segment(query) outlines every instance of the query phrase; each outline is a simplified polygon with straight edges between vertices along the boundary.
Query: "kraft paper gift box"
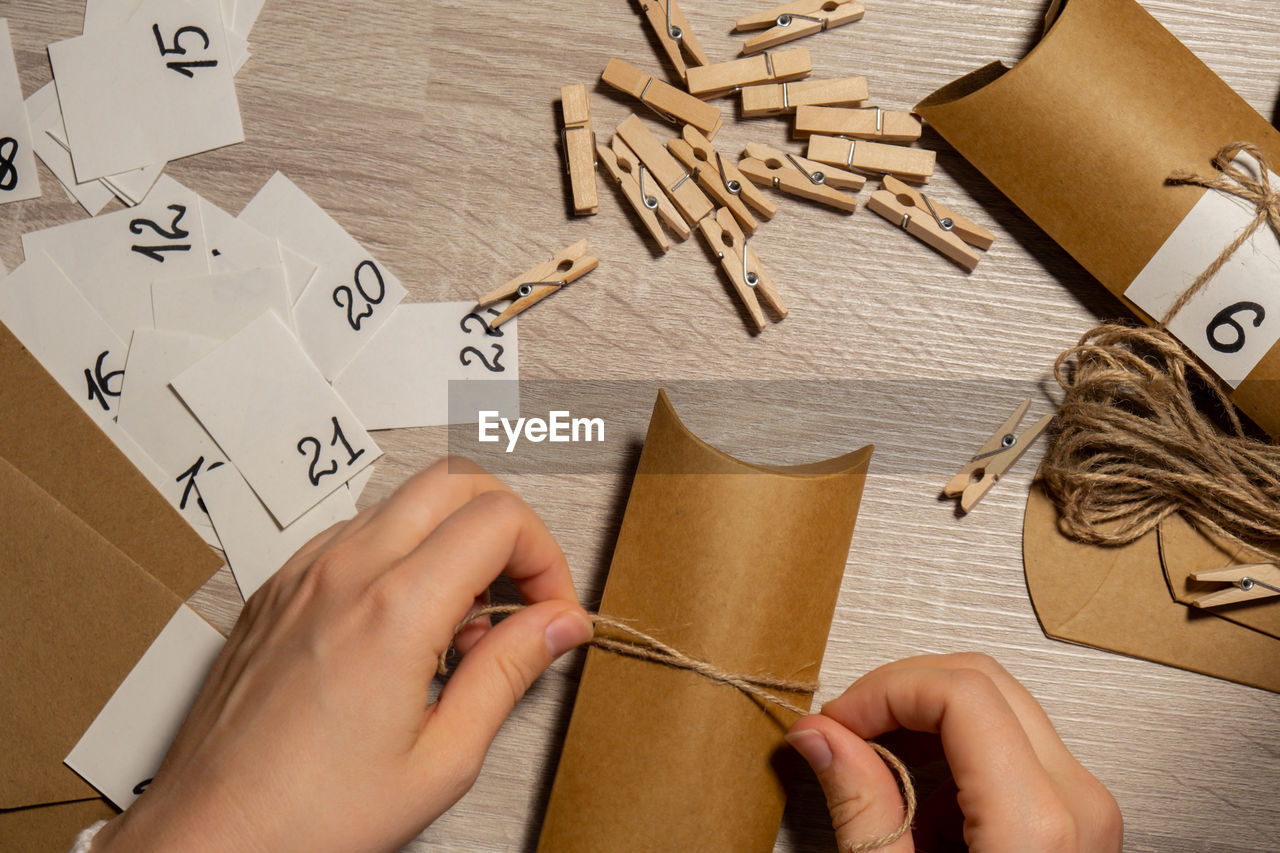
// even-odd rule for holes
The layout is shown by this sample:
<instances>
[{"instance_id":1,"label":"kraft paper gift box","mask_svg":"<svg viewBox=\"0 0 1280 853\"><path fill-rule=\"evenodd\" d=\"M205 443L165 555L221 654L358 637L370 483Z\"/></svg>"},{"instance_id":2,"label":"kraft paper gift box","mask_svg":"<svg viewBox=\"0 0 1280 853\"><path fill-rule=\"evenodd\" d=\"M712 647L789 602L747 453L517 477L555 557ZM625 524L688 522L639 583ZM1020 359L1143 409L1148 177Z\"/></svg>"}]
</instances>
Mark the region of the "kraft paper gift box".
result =
<instances>
[{"instance_id":1,"label":"kraft paper gift box","mask_svg":"<svg viewBox=\"0 0 1280 853\"><path fill-rule=\"evenodd\" d=\"M771 468L746 464L702 442L681 423L665 394L659 394L631 491L599 611L691 655L738 674L766 674L799 682L816 682L844 570L871 448L805 467ZM784 807L783 786L772 762L795 715L692 672L591 647L587 658L537 848L547 853L633 853L637 851L772 851ZM782 694L791 703L808 708L809 694Z\"/></svg>"},{"instance_id":2,"label":"kraft paper gift box","mask_svg":"<svg viewBox=\"0 0 1280 853\"><path fill-rule=\"evenodd\" d=\"M221 561L9 332L0 325L0 562L4 568L0 593L0 755L4 755L0 795L0 850L65 853L79 829L116 813L96 791L61 762L178 607L220 566Z\"/></svg>"},{"instance_id":3,"label":"kraft paper gift box","mask_svg":"<svg viewBox=\"0 0 1280 853\"><path fill-rule=\"evenodd\" d=\"M993 62L925 97L916 109L947 141L1116 296L1148 322L1161 318L1173 296L1185 290L1241 229L1220 222L1250 219L1256 209L1214 190L1165 183L1175 171L1215 174L1210 162L1224 146L1241 140L1256 145L1274 168L1280 168L1280 133L1133 0L1068 0L1038 43L1014 68ZM1280 244L1266 225L1171 323L1168 328L1235 388L1232 400L1274 438L1280 433ZM1241 49L1248 47L1251 33L1240 31Z\"/></svg>"}]
</instances>

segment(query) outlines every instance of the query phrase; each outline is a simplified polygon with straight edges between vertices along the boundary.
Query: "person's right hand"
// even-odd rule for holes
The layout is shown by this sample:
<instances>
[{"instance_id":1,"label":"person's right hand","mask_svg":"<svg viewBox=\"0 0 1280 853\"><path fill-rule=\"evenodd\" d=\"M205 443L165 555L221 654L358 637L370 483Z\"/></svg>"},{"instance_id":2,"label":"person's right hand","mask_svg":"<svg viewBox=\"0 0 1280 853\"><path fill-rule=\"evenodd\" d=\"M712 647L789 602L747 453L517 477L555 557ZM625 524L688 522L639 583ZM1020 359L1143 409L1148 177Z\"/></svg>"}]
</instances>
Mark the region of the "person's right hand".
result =
<instances>
[{"instance_id":1,"label":"person's right hand","mask_svg":"<svg viewBox=\"0 0 1280 853\"><path fill-rule=\"evenodd\" d=\"M865 741L899 728L939 734L958 790L957 801L964 817L964 839L974 853L1113 853L1122 849L1122 815L1109 791L1073 758L1032 695L993 659L980 653L915 657L885 665L858 679L843 695L825 704L820 714L803 717L792 726L787 738L812 766L826 794L840 851L858 850L868 841L889 835L901 825L906 811L896 778ZM882 849L886 853L913 853L915 846L910 832Z\"/></svg>"}]
</instances>

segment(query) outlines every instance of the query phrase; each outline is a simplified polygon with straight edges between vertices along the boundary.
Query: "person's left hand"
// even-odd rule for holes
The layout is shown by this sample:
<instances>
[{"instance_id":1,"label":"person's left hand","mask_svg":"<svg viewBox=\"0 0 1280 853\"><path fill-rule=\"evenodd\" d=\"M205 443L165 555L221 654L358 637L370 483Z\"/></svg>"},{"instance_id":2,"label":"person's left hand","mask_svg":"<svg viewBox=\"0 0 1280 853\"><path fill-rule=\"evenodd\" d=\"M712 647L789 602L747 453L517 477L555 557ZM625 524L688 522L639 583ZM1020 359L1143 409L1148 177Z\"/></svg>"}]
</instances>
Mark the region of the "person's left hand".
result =
<instances>
[{"instance_id":1,"label":"person's left hand","mask_svg":"<svg viewBox=\"0 0 1280 853\"><path fill-rule=\"evenodd\" d=\"M514 705L557 656L592 637L592 623L577 601L564 555L539 517L514 493L468 461L446 459L405 483L390 499L315 537L251 598L151 786L128 811L105 826L93 843L93 853L176 851L355 853L396 850L410 840L471 788L489 745ZM455 646L464 656L436 702L428 704L428 691L441 653L454 641L454 631L500 572L511 577L529 606L492 627L483 619L459 632Z\"/></svg>"}]
</instances>

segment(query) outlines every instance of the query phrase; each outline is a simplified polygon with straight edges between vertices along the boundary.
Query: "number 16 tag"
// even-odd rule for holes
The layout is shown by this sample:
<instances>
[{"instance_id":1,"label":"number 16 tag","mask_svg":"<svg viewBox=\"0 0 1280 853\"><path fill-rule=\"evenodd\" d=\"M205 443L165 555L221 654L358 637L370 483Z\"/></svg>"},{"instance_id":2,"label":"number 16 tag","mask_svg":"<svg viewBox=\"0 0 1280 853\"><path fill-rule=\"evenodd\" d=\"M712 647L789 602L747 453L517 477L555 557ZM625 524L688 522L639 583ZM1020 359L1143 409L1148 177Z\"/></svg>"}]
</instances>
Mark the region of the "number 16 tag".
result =
<instances>
[{"instance_id":1,"label":"number 16 tag","mask_svg":"<svg viewBox=\"0 0 1280 853\"><path fill-rule=\"evenodd\" d=\"M256 492L281 527L286 527L382 454L353 413L326 381L279 318L267 312L172 381L173 387Z\"/></svg>"},{"instance_id":2,"label":"number 16 tag","mask_svg":"<svg viewBox=\"0 0 1280 853\"><path fill-rule=\"evenodd\" d=\"M1280 338L1280 242L1273 231L1264 224L1236 251L1218 273L1168 322L1168 330L1234 389L1238 386ZM1208 189L1124 293L1126 297L1156 319L1162 318L1183 291L1248 227L1256 211L1241 199ZM1257 175L1257 163L1244 154L1236 159L1236 165ZM1272 186L1280 186L1280 178L1271 173Z\"/></svg>"}]
</instances>

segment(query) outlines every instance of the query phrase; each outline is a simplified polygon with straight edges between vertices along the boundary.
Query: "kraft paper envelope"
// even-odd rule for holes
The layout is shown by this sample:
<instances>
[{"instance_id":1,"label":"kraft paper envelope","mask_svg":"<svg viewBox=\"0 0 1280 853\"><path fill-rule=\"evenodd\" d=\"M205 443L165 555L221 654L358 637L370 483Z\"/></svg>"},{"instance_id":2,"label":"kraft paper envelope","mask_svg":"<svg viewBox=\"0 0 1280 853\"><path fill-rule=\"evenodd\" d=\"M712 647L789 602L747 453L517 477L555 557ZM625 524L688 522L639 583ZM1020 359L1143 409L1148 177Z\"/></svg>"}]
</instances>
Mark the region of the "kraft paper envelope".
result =
<instances>
[{"instance_id":1,"label":"kraft paper envelope","mask_svg":"<svg viewBox=\"0 0 1280 853\"><path fill-rule=\"evenodd\" d=\"M1066 537L1058 528L1058 511L1039 484L1032 484L1024 522L1024 562L1029 593L1044 631L1050 637L1134 656L1280 693L1280 641L1270 635L1189 607L1174 600L1161 569L1156 530L1127 546L1106 548L1084 544Z\"/></svg>"},{"instance_id":2,"label":"kraft paper envelope","mask_svg":"<svg viewBox=\"0 0 1280 853\"><path fill-rule=\"evenodd\" d=\"M770 468L743 463L702 442L682 424L664 393L659 394L626 508L600 610L687 653L729 670L809 682L817 678L847 557L871 447L821 463L793 468ZM537 848L545 853L635 853L639 851L772 851L784 807L784 790L771 762L794 715L687 671L590 648ZM806 708L811 696L790 694L785 699Z\"/></svg>"},{"instance_id":3,"label":"kraft paper envelope","mask_svg":"<svg viewBox=\"0 0 1280 853\"><path fill-rule=\"evenodd\" d=\"M9 332L0 325L0 535L5 582L0 587L0 755L4 755L0 797L0 850L66 851L76 829L114 812L62 760L173 613L221 564L214 554Z\"/></svg>"},{"instance_id":4,"label":"kraft paper envelope","mask_svg":"<svg viewBox=\"0 0 1280 853\"><path fill-rule=\"evenodd\" d=\"M1038 45L1013 69L994 62L941 88L916 106L917 112L1111 292L1120 296L1206 191L1198 188L1165 186L1166 177L1177 170L1211 173L1211 160L1224 145L1241 140L1257 144L1276 169L1280 161L1280 133L1133 0L1068 0ZM1233 400L1274 438L1280 435L1280 346L1272 347L1233 394ZM1251 35L1243 30L1239 36L1246 45Z\"/></svg>"},{"instance_id":5,"label":"kraft paper envelope","mask_svg":"<svg viewBox=\"0 0 1280 853\"><path fill-rule=\"evenodd\" d=\"M1244 547L1218 541L1201 533L1178 514L1164 520L1158 529L1160 557L1166 580L1175 600L1188 606L1198 594L1224 589L1222 585L1192 581L1190 575L1196 571L1218 569L1236 565L1269 562L1267 558ZM1280 641L1280 599L1270 597L1202 611L1266 634Z\"/></svg>"}]
</instances>

